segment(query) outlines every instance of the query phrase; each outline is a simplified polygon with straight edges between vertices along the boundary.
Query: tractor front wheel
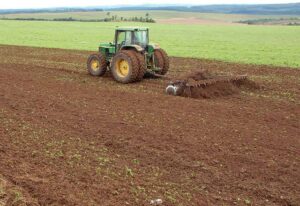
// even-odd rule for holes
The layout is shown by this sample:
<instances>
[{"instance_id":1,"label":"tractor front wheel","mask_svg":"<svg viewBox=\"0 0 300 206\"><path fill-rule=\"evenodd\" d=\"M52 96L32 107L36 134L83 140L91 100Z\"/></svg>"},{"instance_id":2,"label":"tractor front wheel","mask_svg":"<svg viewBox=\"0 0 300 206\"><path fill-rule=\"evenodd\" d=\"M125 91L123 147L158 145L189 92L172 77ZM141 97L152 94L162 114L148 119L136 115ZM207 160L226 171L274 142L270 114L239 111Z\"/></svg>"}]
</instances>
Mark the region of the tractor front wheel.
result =
<instances>
[{"instance_id":1,"label":"tractor front wheel","mask_svg":"<svg viewBox=\"0 0 300 206\"><path fill-rule=\"evenodd\" d=\"M100 53L96 54L93 54L89 56L87 63L87 68L89 73L93 76L103 76L105 73L107 69L108 64L107 63L106 59L104 55Z\"/></svg>"},{"instance_id":2,"label":"tractor front wheel","mask_svg":"<svg viewBox=\"0 0 300 206\"><path fill-rule=\"evenodd\" d=\"M112 66L111 71L112 75L117 82L123 83L125 84L134 82L137 78L139 73L139 64L138 59L136 55L136 52L132 50L125 50L118 52L114 57L112 61Z\"/></svg>"}]
</instances>

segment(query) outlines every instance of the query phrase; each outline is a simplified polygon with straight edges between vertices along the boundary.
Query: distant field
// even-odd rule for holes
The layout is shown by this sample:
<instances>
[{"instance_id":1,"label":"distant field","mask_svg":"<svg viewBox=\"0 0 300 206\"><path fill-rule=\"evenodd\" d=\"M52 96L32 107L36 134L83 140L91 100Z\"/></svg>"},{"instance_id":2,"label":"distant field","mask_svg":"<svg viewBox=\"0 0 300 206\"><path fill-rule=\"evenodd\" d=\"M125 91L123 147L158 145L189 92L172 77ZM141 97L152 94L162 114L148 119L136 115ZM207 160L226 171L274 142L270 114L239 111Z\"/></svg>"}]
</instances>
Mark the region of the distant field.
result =
<instances>
[{"instance_id":1,"label":"distant field","mask_svg":"<svg viewBox=\"0 0 300 206\"><path fill-rule=\"evenodd\" d=\"M261 19L270 18L293 17L295 16L279 15L257 15L235 14L223 14L209 13L189 12L167 11L161 10L157 11L153 10L149 11L145 11L141 10L142 11L110 11L111 15L115 15L126 18L131 17L137 16L138 17L143 16L147 13L149 13L151 18L158 20L164 19L181 18L193 18L205 20L212 20L217 21L232 22L244 20ZM53 13L26 13L14 14L0 15L0 18L41 18L46 19L63 18L67 18L71 17L77 19L85 19L83 20L92 19L101 19L107 17L107 12L96 11L98 12L75 12Z\"/></svg>"},{"instance_id":2,"label":"distant field","mask_svg":"<svg viewBox=\"0 0 300 206\"><path fill-rule=\"evenodd\" d=\"M212 59L234 62L275 65L279 66L300 67L300 27L292 26L272 26L208 25L182 25L178 24L170 26L166 24L117 23L112 22L108 23L59 22L14 21L4 20L0 20L0 44L22 45L57 48L62 48L84 50L92 50L96 51L99 43L102 42L112 41L114 33L115 26L133 25L150 27L151 31L151 40L160 44L172 56L190 57Z\"/></svg>"}]
</instances>

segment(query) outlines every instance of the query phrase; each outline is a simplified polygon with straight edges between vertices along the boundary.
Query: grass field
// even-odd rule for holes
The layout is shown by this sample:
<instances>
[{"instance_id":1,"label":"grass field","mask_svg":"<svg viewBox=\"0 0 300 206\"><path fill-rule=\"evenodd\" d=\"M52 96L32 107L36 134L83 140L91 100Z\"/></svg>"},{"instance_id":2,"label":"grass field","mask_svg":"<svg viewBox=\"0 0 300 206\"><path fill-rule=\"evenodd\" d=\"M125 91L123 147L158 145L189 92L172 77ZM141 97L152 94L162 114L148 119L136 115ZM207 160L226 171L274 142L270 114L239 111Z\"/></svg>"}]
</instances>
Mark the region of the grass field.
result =
<instances>
[{"instance_id":1,"label":"grass field","mask_svg":"<svg viewBox=\"0 0 300 206\"><path fill-rule=\"evenodd\" d=\"M112 41L115 27L127 25L146 26L151 29L151 40L160 44L172 56L190 57L212 59L234 62L275 65L300 68L300 27L276 26L253 26L231 25L175 25L157 24L125 23L94 23L72 22L50 22L18 21L0 20L0 44L21 45L44 47L73 49L84 50L97 50L98 43L103 42Z\"/></svg>"}]
</instances>

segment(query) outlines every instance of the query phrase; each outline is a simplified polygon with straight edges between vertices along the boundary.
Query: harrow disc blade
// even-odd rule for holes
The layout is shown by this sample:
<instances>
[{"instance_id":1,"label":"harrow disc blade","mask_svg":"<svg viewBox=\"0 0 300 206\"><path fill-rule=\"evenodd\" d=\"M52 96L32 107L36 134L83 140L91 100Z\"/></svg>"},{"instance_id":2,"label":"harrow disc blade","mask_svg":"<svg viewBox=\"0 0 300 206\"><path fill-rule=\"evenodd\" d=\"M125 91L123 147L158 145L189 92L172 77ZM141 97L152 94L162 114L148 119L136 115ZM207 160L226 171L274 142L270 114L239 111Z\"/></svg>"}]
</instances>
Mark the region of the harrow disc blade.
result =
<instances>
[{"instance_id":1,"label":"harrow disc blade","mask_svg":"<svg viewBox=\"0 0 300 206\"><path fill-rule=\"evenodd\" d=\"M247 76L245 75L242 75L238 76L231 76L233 77L225 76L221 76L210 79L195 81L194 81L191 83L187 83L186 86L193 87L204 87L215 84L222 82L227 82L238 83L239 81L243 81L247 79Z\"/></svg>"},{"instance_id":2,"label":"harrow disc blade","mask_svg":"<svg viewBox=\"0 0 300 206\"><path fill-rule=\"evenodd\" d=\"M190 76L189 78L181 80L177 80L168 84L166 88L166 94L170 95L179 96L193 97L197 92L197 94L202 93L206 97L207 90L212 90L210 89L215 88L218 90L218 94L223 92L219 90L224 90L223 93L229 93L225 91L228 90L232 90L234 86L238 87L244 83L247 79L247 75L231 76L217 75L215 76L209 76L209 78L200 79L198 78L194 78Z\"/></svg>"},{"instance_id":3,"label":"harrow disc blade","mask_svg":"<svg viewBox=\"0 0 300 206\"><path fill-rule=\"evenodd\" d=\"M168 85L166 88L166 92L168 95L172 95L176 96L177 94L178 87L174 85Z\"/></svg>"}]
</instances>

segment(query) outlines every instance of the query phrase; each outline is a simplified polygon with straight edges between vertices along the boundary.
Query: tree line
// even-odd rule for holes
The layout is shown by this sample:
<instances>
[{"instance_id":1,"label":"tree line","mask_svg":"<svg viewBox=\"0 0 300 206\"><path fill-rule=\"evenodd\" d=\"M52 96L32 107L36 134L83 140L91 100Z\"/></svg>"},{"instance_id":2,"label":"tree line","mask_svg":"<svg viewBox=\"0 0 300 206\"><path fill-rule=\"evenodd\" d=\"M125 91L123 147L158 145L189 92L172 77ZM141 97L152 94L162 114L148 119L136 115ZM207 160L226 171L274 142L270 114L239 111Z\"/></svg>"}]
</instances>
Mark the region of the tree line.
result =
<instances>
[{"instance_id":1,"label":"tree line","mask_svg":"<svg viewBox=\"0 0 300 206\"><path fill-rule=\"evenodd\" d=\"M294 17L290 17L292 18L277 18L279 19L271 18L259 19L243 20L239 21L236 23L241 23L251 25L255 25L272 24L285 25L296 26L300 25L300 18Z\"/></svg>"},{"instance_id":2,"label":"tree line","mask_svg":"<svg viewBox=\"0 0 300 206\"><path fill-rule=\"evenodd\" d=\"M117 21L122 22L126 21L135 22L140 22L155 23L156 21L152 18L151 18L149 13L146 13L144 17L140 16L142 17L133 16L135 17L124 17L120 16L120 17L117 15L112 15L112 13L111 12L107 12L106 15L107 16L103 19L101 19L105 22L119 22Z\"/></svg>"},{"instance_id":3,"label":"tree line","mask_svg":"<svg viewBox=\"0 0 300 206\"><path fill-rule=\"evenodd\" d=\"M151 18L149 13L147 13L146 12L145 17L136 17L138 16L132 17L124 17L116 15L112 15L111 12L107 12L105 18L97 19L77 19L72 17L60 18L47 19L43 18L19 18L21 17L14 18L10 18L4 17L0 18L0 19L5 20L13 20L32 21L70 21L89 22L138 22L155 23L156 21L152 18Z\"/></svg>"}]
</instances>

